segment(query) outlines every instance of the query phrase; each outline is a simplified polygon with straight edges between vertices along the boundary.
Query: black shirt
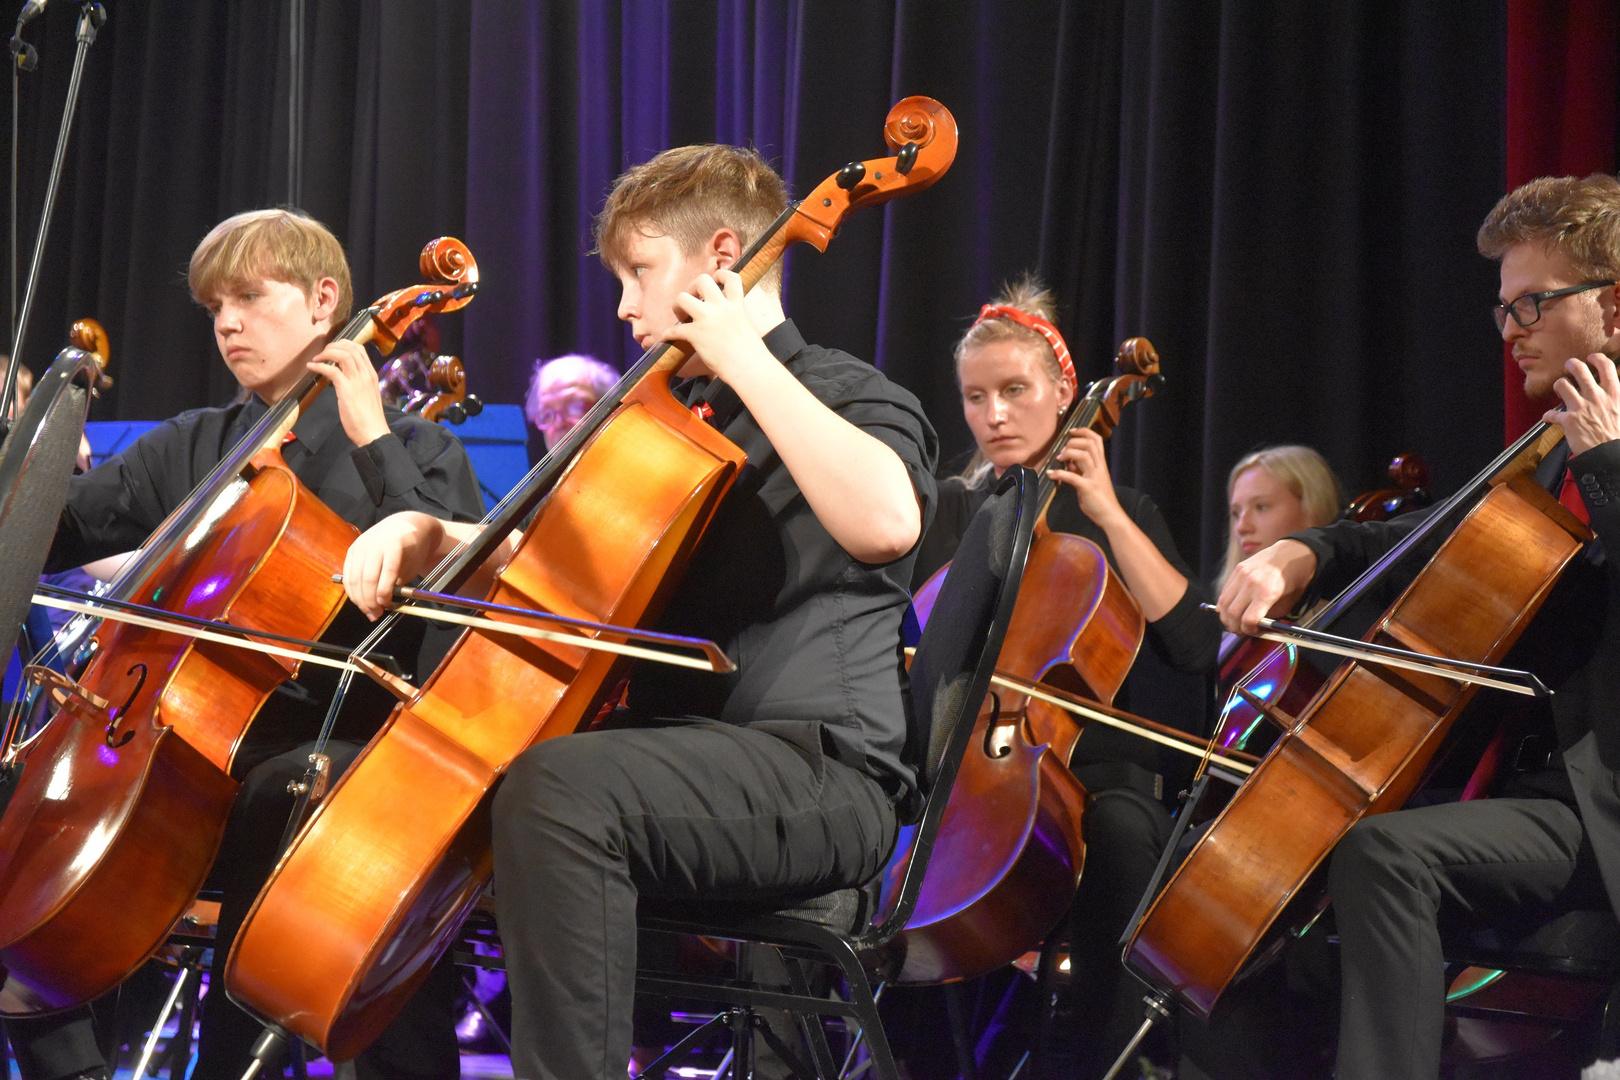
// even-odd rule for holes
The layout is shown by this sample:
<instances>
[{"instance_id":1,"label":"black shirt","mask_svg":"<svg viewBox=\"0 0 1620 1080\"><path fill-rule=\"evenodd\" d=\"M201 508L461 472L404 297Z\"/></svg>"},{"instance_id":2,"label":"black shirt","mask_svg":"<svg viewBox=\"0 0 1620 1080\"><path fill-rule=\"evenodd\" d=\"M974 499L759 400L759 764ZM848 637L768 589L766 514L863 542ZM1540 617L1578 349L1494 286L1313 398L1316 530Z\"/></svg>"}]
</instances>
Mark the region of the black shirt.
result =
<instances>
[{"instance_id":1,"label":"black shirt","mask_svg":"<svg viewBox=\"0 0 1620 1080\"><path fill-rule=\"evenodd\" d=\"M658 629L713 639L739 664L737 672L722 676L644 662L634 669L627 704L640 722L692 716L762 726L795 741L821 744L832 757L877 779L899 801L915 791L915 763L907 759L910 704L904 688L901 630L915 550L886 565L866 565L849 556L823 527L756 421L730 388L715 379L694 379L675 387L676 397L688 405L709 404L712 424L748 456L666 610ZM894 450L909 472L926 527L935 501L936 436L916 398L867 364L843 352L808 345L790 320L765 335L765 345L815 397L838 415Z\"/></svg>"},{"instance_id":2,"label":"black shirt","mask_svg":"<svg viewBox=\"0 0 1620 1080\"><path fill-rule=\"evenodd\" d=\"M1213 671L1220 642L1219 618L1198 606L1211 600L1207 588L1195 578L1180 555L1161 513L1149 497L1134 489L1116 486L1116 494L1125 512L1189 584L1176 606L1159 619L1147 623L1146 642L1162 661L1180 671L1201 675ZM912 586L919 587L951 558L972 517L988 496L995 480L990 473L975 487L958 477L941 481L938 513L921 546ZM1087 725L1070 763L1078 766L1098 761L1129 760L1151 771L1158 771L1160 756L1151 743L1101 725ZM1117 574L1118 566L1105 532L1081 511L1075 489L1060 483L1046 516L1051 530L1079 536L1098 545ZM1178 712L1174 718L1183 729L1198 732L1204 718ZM1123 698L1115 703L1128 708Z\"/></svg>"},{"instance_id":3,"label":"black shirt","mask_svg":"<svg viewBox=\"0 0 1620 1080\"><path fill-rule=\"evenodd\" d=\"M483 515L482 495L464 447L441 425L385 407L391 433L357 449L342 428L335 392L321 394L299 418L281 452L294 474L339 516L362 531L392 513L411 509L459 521L476 521ZM256 395L245 404L188 411L147 431L132 446L73 480L46 567L51 572L138 548L269 409ZM316 735L337 680L331 669L305 664L296 680L282 684L260 711L233 762L231 771L239 777L261 759L303 743ZM454 637L444 630L428 631L419 619L402 619L380 648L418 676L425 675ZM339 718L337 736L363 741L391 707L392 699L364 680L357 680ZM359 611L347 603L322 639L347 646L357 644L370 627Z\"/></svg>"},{"instance_id":4,"label":"black shirt","mask_svg":"<svg viewBox=\"0 0 1620 1080\"><path fill-rule=\"evenodd\" d=\"M391 408L384 409L392 433L356 449L341 426L336 394L321 394L300 417L281 453L294 474L340 517L363 530L396 511L416 510L447 519L476 522L483 513L480 491L465 449L443 426ZM138 548L268 410L265 403L255 395L245 404L190 410L145 432L133 445L74 479L45 570L54 572Z\"/></svg>"},{"instance_id":5,"label":"black shirt","mask_svg":"<svg viewBox=\"0 0 1620 1080\"><path fill-rule=\"evenodd\" d=\"M1505 663L1534 670L1554 691L1549 714L1559 749L1567 749L1588 732L1595 732L1604 763L1611 768L1620 767L1620 617L1620 566L1605 557L1606 547L1620 545L1620 441L1612 441L1569 459L1563 442L1547 458L1537 476L1551 491L1558 492L1566 464L1577 482L1597 536L1568 567ZM1334 595L1420 524L1428 514L1427 510L1382 522L1339 522L1292 536L1310 547L1317 559L1317 570L1306 599ZM1550 776L1531 774L1515 778L1513 794L1546 794L1572 802L1573 796L1556 762ZM1403 574L1407 581L1422 562Z\"/></svg>"}]
</instances>

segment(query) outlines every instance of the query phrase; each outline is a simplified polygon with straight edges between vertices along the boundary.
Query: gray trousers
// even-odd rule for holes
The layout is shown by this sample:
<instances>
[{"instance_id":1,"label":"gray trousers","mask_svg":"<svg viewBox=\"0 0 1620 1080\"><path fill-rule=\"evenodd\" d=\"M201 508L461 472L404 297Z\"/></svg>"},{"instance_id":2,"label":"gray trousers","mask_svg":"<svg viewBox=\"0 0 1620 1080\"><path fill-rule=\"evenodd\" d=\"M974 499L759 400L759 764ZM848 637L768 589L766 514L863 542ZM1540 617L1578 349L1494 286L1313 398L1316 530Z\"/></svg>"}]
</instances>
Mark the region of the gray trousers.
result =
<instances>
[{"instance_id":1,"label":"gray trousers","mask_svg":"<svg viewBox=\"0 0 1620 1080\"><path fill-rule=\"evenodd\" d=\"M495 899L513 999L513 1070L519 1080L622 1078L630 1055L636 959L636 907L639 898L745 901L807 896L865 882L882 868L895 841L896 820L882 787L874 780L807 747L753 728L704 721L667 727L596 731L547 740L517 758L494 799Z\"/></svg>"}]
</instances>

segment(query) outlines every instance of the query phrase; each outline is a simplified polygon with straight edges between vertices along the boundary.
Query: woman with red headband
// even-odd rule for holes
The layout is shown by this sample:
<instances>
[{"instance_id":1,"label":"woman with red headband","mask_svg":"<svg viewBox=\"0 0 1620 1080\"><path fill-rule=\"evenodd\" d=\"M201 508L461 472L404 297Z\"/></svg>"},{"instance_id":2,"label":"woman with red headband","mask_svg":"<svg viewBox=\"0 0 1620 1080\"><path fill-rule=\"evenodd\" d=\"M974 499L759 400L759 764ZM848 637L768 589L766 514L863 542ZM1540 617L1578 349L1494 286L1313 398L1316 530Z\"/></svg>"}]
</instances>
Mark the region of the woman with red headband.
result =
<instances>
[{"instance_id":1,"label":"woman with red headband","mask_svg":"<svg viewBox=\"0 0 1620 1080\"><path fill-rule=\"evenodd\" d=\"M1150 879L1172 826L1156 752L1150 744L1093 724L1080 739L1070 765L1090 796L1083 824L1087 848L1086 868L1067 922L1071 944L1072 1000L1063 1001L1055 1039L1079 1057L1078 1077L1100 1076L1139 1023L1139 991L1122 975L1117 941ZM962 474L940 482L938 511L919 551L914 588L949 560L974 513L1004 469L1019 463L1038 469L1079 384L1066 346L1054 324L1053 295L1028 277L988 304L954 350L964 412L978 450ZM1198 606L1211 598L1180 558L1160 511L1144 493L1113 485L1103 440L1091 429L1075 429L1060 457L1066 467L1048 473L1061 484L1046 517L1050 529L1079 535L1098 544L1144 611L1149 647L1173 668L1200 675L1213 671L1220 640L1219 621ZM1129 682L1118 703L1128 708Z\"/></svg>"}]
</instances>

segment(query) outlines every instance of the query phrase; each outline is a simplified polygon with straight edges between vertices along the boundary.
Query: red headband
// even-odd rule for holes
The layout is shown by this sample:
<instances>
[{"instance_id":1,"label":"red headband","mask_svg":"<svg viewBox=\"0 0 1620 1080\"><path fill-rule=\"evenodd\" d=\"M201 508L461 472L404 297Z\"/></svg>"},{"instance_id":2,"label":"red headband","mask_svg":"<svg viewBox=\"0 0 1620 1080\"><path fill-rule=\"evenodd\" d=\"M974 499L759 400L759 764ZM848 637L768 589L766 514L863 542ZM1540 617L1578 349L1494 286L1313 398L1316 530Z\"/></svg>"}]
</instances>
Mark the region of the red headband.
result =
<instances>
[{"instance_id":1,"label":"red headband","mask_svg":"<svg viewBox=\"0 0 1620 1080\"><path fill-rule=\"evenodd\" d=\"M1001 318L1009 319L1040 334L1051 347L1059 365L1062 381L1072 389L1078 389L1078 378L1069 351L1062 336L1054 325L1045 319L1009 305L988 304L982 307L973 327L990 319Z\"/></svg>"}]
</instances>

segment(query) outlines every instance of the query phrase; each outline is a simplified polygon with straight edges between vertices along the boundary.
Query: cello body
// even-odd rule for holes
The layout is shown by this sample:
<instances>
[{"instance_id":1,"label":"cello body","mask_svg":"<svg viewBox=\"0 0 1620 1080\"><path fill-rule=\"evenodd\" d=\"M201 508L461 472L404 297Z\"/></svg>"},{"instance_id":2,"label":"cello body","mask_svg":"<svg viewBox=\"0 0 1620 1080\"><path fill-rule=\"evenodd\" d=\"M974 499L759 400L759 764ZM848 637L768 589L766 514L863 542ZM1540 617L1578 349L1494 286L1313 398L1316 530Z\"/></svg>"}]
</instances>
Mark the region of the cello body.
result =
<instances>
[{"instance_id":1,"label":"cello body","mask_svg":"<svg viewBox=\"0 0 1620 1080\"><path fill-rule=\"evenodd\" d=\"M1399 809L1418 786L1474 687L1438 677L1353 662L1342 666L1269 753L1172 876L1141 923L1126 952L1127 964L1200 1016L1207 1017L1226 987L1275 940L1320 909L1323 866L1335 843L1363 816ZM1491 487L1367 638L1442 657L1494 663L1507 652L1585 538L1578 522L1523 473Z\"/></svg>"},{"instance_id":2,"label":"cello body","mask_svg":"<svg viewBox=\"0 0 1620 1080\"><path fill-rule=\"evenodd\" d=\"M1222 663L1218 683L1227 697L1217 724L1217 745L1221 748L1261 752L1269 746L1275 729L1261 730L1263 715L1234 692L1239 685L1257 698L1289 714L1297 715L1323 685L1324 677L1312 666L1299 664L1295 645L1278 646L1258 638L1239 641ZM1370 490L1352 499L1341 515L1341 519L1361 522L1380 521L1430 505L1430 473L1425 461L1418 454L1399 454L1390 463L1386 472L1393 487ZM1250 743L1258 733L1264 739Z\"/></svg>"},{"instance_id":3,"label":"cello body","mask_svg":"<svg viewBox=\"0 0 1620 1080\"><path fill-rule=\"evenodd\" d=\"M0 996L0 1016L24 1016L83 1004L118 984L158 948L198 891L212 864L237 787L228 770L246 727L278 684L296 675L299 662L122 623L104 622L96 634L96 650L78 685L103 700L101 707L75 694L63 695L62 713L18 750L22 779L0 824L0 962L7 974ZM299 483L276 450L255 456L248 476L236 479L208 508L212 526L169 554L135 594L137 600L177 612L307 639L318 638L338 612L344 596L325 568L339 563L357 532Z\"/></svg>"},{"instance_id":4,"label":"cello body","mask_svg":"<svg viewBox=\"0 0 1620 1080\"><path fill-rule=\"evenodd\" d=\"M395 712L295 839L249 913L228 961L225 979L234 999L278 1021L340 1062L360 1052L380 1033L419 985L488 882L492 867L489 814L493 786L512 760L538 740L572 732L593 716L624 662L608 653L477 629L463 635L438 669L462 674L433 680ZM738 449L670 395L662 373L638 384L541 505L516 555L499 572L490 600L615 625L643 625L656 617L673 583L744 459ZM630 490L614 478L635 477Z\"/></svg>"},{"instance_id":5,"label":"cello body","mask_svg":"<svg viewBox=\"0 0 1620 1080\"><path fill-rule=\"evenodd\" d=\"M1046 703L1030 700L1021 711L995 713L993 695L985 700L940 828L914 913L903 932L903 963L894 981L903 984L943 983L985 974L1007 965L1038 943L1067 912L1083 870L1085 849L1081 828L1087 794L1067 766L1068 753L1050 740L1067 738L1069 752L1080 728ZM891 863L885 879L896 888L906 869L904 855Z\"/></svg>"}]
</instances>

